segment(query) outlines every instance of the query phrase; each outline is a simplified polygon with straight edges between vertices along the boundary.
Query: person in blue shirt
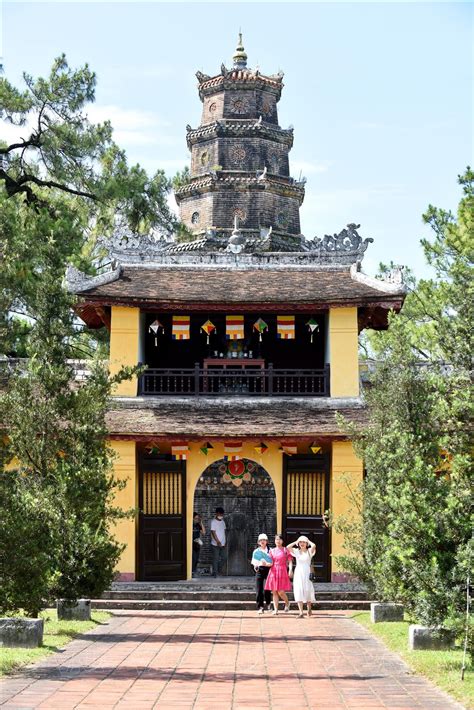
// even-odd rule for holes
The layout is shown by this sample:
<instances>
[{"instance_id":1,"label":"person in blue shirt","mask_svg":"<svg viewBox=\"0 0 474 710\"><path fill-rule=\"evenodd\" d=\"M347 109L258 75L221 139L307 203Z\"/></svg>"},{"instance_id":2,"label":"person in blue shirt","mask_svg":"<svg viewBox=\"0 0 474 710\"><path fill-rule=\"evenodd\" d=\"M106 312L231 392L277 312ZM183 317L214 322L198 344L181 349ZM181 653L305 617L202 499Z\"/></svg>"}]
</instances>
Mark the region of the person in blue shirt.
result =
<instances>
[{"instance_id":1,"label":"person in blue shirt","mask_svg":"<svg viewBox=\"0 0 474 710\"><path fill-rule=\"evenodd\" d=\"M271 592L264 589L266 580L270 569L273 563L269 553L268 542L268 536L263 533L258 536L258 545L253 553L251 563L256 573L256 602L258 614L263 614L265 608L268 608L271 602Z\"/></svg>"}]
</instances>

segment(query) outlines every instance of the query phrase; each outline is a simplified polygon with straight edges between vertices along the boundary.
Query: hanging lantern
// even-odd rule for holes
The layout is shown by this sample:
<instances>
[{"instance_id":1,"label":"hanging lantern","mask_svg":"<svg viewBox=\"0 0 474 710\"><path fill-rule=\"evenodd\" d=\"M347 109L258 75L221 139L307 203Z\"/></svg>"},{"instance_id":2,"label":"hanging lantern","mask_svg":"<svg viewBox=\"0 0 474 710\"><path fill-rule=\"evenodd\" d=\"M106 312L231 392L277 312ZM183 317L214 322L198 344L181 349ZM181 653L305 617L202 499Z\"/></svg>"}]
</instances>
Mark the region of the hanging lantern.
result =
<instances>
[{"instance_id":1,"label":"hanging lantern","mask_svg":"<svg viewBox=\"0 0 474 710\"><path fill-rule=\"evenodd\" d=\"M160 450L158 445L156 441L151 441L146 445L145 450L149 455L156 455L160 453Z\"/></svg>"},{"instance_id":2,"label":"hanging lantern","mask_svg":"<svg viewBox=\"0 0 474 710\"><path fill-rule=\"evenodd\" d=\"M267 329L268 331L268 326L266 322L261 318L260 318L254 323L253 327L259 334L259 340L261 343L262 339L262 335Z\"/></svg>"},{"instance_id":3,"label":"hanging lantern","mask_svg":"<svg viewBox=\"0 0 474 710\"><path fill-rule=\"evenodd\" d=\"M206 442L201 448L200 446L200 452L207 456L209 451L212 451L214 448L210 442Z\"/></svg>"},{"instance_id":4,"label":"hanging lantern","mask_svg":"<svg viewBox=\"0 0 474 710\"><path fill-rule=\"evenodd\" d=\"M318 454L321 452L322 448L321 446L317 445L317 442L312 442L309 447L310 451L314 454Z\"/></svg>"},{"instance_id":5,"label":"hanging lantern","mask_svg":"<svg viewBox=\"0 0 474 710\"><path fill-rule=\"evenodd\" d=\"M208 345L210 341L209 339L211 334L216 330L216 326L209 320L208 320L203 324L201 325L201 329L207 336L207 343Z\"/></svg>"},{"instance_id":6,"label":"hanging lantern","mask_svg":"<svg viewBox=\"0 0 474 710\"><path fill-rule=\"evenodd\" d=\"M310 318L306 324L311 335L311 341L310 339L311 344L313 341L313 334L319 330L319 325L317 321L313 318Z\"/></svg>"},{"instance_id":7,"label":"hanging lantern","mask_svg":"<svg viewBox=\"0 0 474 710\"><path fill-rule=\"evenodd\" d=\"M159 320L156 319L149 327L149 332L154 334L154 339L155 347L157 347L158 343L157 337L160 329L161 327L163 334L164 332L164 327Z\"/></svg>"},{"instance_id":8,"label":"hanging lantern","mask_svg":"<svg viewBox=\"0 0 474 710\"><path fill-rule=\"evenodd\" d=\"M268 446L263 442L260 443L260 444L254 447L254 449L258 454L263 455L268 450Z\"/></svg>"}]
</instances>

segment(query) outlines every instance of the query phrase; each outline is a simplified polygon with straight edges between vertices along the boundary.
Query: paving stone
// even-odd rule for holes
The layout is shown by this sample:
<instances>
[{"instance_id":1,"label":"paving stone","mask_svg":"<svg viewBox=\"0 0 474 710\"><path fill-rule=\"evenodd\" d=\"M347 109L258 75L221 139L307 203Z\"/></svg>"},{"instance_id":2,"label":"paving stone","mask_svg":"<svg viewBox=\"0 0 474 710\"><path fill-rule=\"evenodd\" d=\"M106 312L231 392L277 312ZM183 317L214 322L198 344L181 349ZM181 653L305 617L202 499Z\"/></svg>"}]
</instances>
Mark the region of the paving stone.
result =
<instances>
[{"instance_id":1,"label":"paving stone","mask_svg":"<svg viewBox=\"0 0 474 710\"><path fill-rule=\"evenodd\" d=\"M127 710L167 710L214 710L217 704L226 710L305 710L378 710L411 710L455 710L461 707L421 677L413 676L402 660L343 613L319 613L310 619L298 620L294 614L261 619L246 611L169 613L158 611L119 611L107 624L95 629L17 677L5 679L1 684L0 708L70 708L87 710L112 707Z\"/></svg>"}]
</instances>

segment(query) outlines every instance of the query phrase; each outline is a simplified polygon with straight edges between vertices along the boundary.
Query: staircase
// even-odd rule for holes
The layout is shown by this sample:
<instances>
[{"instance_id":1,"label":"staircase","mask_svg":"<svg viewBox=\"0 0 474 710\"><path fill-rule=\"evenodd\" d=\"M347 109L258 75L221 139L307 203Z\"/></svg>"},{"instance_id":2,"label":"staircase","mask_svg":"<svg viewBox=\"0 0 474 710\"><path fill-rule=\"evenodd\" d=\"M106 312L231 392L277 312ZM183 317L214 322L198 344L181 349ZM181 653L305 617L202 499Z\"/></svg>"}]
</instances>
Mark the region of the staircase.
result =
<instances>
[{"instance_id":1,"label":"staircase","mask_svg":"<svg viewBox=\"0 0 474 710\"><path fill-rule=\"evenodd\" d=\"M209 578L199 578L191 580L174 582L117 582L99 599L92 600L92 607L96 609L159 610L177 611L204 610L256 610L254 580L250 577L222 577L217 579ZM324 583L314 583L316 602L312 607L321 610L370 610L370 602L363 585L351 583L340 584ZM289 594L291 606L297 608L290 592Z\"/></svg>"}]
</instances>

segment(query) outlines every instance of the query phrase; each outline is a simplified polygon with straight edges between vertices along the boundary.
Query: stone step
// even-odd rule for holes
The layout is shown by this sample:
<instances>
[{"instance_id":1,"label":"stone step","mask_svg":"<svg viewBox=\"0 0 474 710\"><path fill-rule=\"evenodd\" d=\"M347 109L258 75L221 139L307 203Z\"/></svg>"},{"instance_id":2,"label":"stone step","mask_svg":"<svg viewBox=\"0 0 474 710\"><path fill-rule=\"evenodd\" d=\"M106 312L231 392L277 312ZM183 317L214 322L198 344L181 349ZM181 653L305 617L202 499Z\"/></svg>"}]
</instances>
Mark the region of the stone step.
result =
<instances>
[{"instance_id":1,"label":"stone step","mask_svg":"<svg viewBox=\"0 0 474 710\"><path fill-rule=\"evenodd\" d=\"M134 599L96 599L91 601L91 608L109 610L117 609L132 610L160 610L172 612L176 611L203 610L218 611L231 610L255 610L255 600L240 601L234 600L229 601L223 600L164 600ZM317 600L313 607L320 610L370 610L371 600ZM296 611L296 604L292 601L291 609Z\"/></svg>"},{"instance_id":2,"label":"stone step","mask_svg":"<svg viewBox=\"0 0 474 710\"><path fill-rule=\"evenodd\" d=\"M207 589L205 590L178 589L134 590L108 590L102 594L102 599L146 600L155 601L163 600L200 601L253 601L255 596L255 588L235 590L219 589ZM338 600L357 601L367 600L367 594L364 592L320 592L316 592L318 600Z\"/></svg>"}]
</instances>

